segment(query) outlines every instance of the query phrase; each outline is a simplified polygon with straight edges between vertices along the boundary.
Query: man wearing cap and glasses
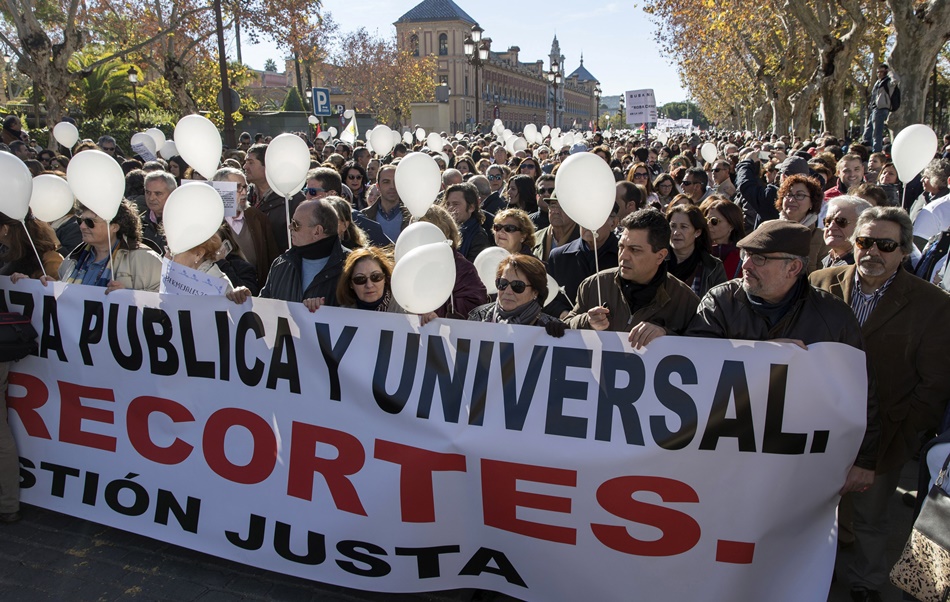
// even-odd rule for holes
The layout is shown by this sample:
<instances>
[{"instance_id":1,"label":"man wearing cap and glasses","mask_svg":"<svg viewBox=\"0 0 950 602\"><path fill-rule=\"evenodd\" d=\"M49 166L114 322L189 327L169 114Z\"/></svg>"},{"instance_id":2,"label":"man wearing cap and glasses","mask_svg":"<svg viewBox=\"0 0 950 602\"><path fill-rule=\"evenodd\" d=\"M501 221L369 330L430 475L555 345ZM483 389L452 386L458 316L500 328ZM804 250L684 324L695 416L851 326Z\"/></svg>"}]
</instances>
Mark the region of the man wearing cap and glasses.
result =
<instances>
[{"instance_id":1,"label":"man wearing cap and glasses","mask_svg":"<svg viewBox=\"0 0 950 602\"><path fill-rule=\"evenodd\" d=\"M700 302L698 311L686 330L687 336L793 343L807 349L807 345L820 342L840 342L859 349L864 349L859 323L848 305L827 292L812 287L804 277L810 248L811 230L800 224L783 220L770 220L737 243L742 259L742 277L711 288ZM868 425L861 448L841 490L841 494L867 488L872 483L879 428L877 420L877 403L868 383Z\"/></svg>"},{"instance_id":2,"label":"man wearing cap and glasses","mask_svg":"<svg viewBox=\"0 0 950 602\"><path fill-rule=\"evenodd\" d=\"M875 459L873 481L866 487L845 496L841 501L842 531L847 528L846 517L851 516L855 544L841 550L844 574L838 574L851 589L853 600L881 600L880 591L888 576L886 545L889 533L887 507L896 489L903 466L918 450L922 434L937 428L950 398L950 380L947 376L947 350L950 346L950 295L900 267L912 250L913 227L907 213L896 207L872 207L859 214L853 236L855 265L834 267L816 271L809 276L810 283L848 303L861 326L869 363L870 376L876 381L876 396L880 405L880 445Z\"/></svg>"}]
</instances>

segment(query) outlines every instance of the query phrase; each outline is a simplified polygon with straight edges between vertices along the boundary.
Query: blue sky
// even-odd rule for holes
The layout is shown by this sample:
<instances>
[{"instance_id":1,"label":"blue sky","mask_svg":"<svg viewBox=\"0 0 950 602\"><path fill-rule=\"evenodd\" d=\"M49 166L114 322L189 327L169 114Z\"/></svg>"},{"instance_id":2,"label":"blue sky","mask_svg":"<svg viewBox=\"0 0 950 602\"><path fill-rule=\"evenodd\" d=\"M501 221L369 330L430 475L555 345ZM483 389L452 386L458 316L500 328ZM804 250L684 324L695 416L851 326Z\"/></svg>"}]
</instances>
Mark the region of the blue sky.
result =
<instances>
[{"instance_id":1,"label":"blue sky","mask_svg":"<svg viewBox=\"0 0 950 602\"><path fill-rule=\"evenodd\" d=\"M647 16L632 2L557 0L548 0L544 3L455 0L458 5L477 21L493 41L493 49L504 49L513 45L519 46L521 60L527 62L543 58L547 67L553 35L557 34L568 74L576 68L583 52L585 66L601 83L605 96L618 95L627 89L654 88L658 104L686 99L687 95L672 64L661 56L653 36L654 27ZM393 22L419 2L409 0L323 0L323 9L331 12L342 32L363 27L386 36L394 34ZM243 61L253 68L262 69L267 58L272 58L282 66L281 53L274 44L266 41L258 45L245 44L242 48Z\"/></svg>"}]
</instances>

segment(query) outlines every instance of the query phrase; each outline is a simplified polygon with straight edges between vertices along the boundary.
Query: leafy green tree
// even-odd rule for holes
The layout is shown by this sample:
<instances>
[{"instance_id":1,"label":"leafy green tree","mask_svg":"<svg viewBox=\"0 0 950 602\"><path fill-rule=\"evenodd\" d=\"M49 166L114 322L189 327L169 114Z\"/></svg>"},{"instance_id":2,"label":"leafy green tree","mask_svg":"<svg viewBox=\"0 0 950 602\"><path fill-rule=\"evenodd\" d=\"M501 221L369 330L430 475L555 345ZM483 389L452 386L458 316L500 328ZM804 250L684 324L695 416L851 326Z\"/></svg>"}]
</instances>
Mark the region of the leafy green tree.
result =
<instances>
[{"instance_id":1,"label":"leafy green tree","mask_svg":"<svg viewBox=\"0 0 950 602\"><path fill-rule=\"evenodd\" d=\"M284 111L306 111L302 100L296 87L292 87L288 92L283 104L282 109Z\"/></svg>"},{"instance_id":2,"label":"leafy green tree","mask_svg":"<svg viewBox=\"0 0 950 602\"><path fill-rule=\"evenodd\" d=\"M276 62L272 58L268 58L265 62L264 67L264 71L276 73L278 69Z\"/></svg>"}]
</instances>

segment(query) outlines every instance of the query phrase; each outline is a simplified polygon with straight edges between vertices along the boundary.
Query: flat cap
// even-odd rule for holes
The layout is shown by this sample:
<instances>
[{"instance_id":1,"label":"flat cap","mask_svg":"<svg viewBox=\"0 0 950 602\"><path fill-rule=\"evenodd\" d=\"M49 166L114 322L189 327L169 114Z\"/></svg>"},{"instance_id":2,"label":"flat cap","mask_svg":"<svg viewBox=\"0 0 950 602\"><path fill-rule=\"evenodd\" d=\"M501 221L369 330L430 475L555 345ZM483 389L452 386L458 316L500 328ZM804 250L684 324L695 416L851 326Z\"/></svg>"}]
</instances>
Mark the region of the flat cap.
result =
<instances>
[{"instance_id":1,"label":"flat cap","mask_svg":"<svg viewBox=\"0 0 950 602\"><path fill-rule=\"evenodd\" d=\"M806 176L810 174L810 169L805 159L794 155L790 155L779 165L779 173L786 175L794 175L798 174Z\"/></svg>"},{"instance_id":2,"label":"flat cap","mask_svg":"<svg viewBox=\"0 0 950 602\"><path fill-rule=\"evenodd\" d=\"M752 232L737 243L738 248L753 253L783 253L803 257L809 256L812 233L811 229L798 223L779 219L765 222Z\"/></svg>"}]
</instances>

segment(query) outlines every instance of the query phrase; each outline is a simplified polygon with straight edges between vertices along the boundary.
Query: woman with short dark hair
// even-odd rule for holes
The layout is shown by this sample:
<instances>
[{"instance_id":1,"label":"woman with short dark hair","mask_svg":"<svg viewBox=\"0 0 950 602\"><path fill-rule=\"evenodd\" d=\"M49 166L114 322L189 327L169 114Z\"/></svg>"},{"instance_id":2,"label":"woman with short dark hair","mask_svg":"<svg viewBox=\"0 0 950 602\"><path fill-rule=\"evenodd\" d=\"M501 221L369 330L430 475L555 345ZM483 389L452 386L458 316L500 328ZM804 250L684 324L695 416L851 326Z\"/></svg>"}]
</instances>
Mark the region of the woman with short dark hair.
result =
<instances>
[{"instance_id":1,"label":"woman with short dark hair","mask_svg":"<svg viewBox=\"0 0 950 602\"><path fill-rule=\"evenodd\" d=\"M567 326L556 318L542 312L542 306L546 301L548 290L546 270L543 263L532 255L514 254L505 258L499 263L496 274L496 286L498 292L497 301L475 308L469 315L468 319L472 321L541 326L552 336L562 337Z\"/></svg>"}]
</instances>

